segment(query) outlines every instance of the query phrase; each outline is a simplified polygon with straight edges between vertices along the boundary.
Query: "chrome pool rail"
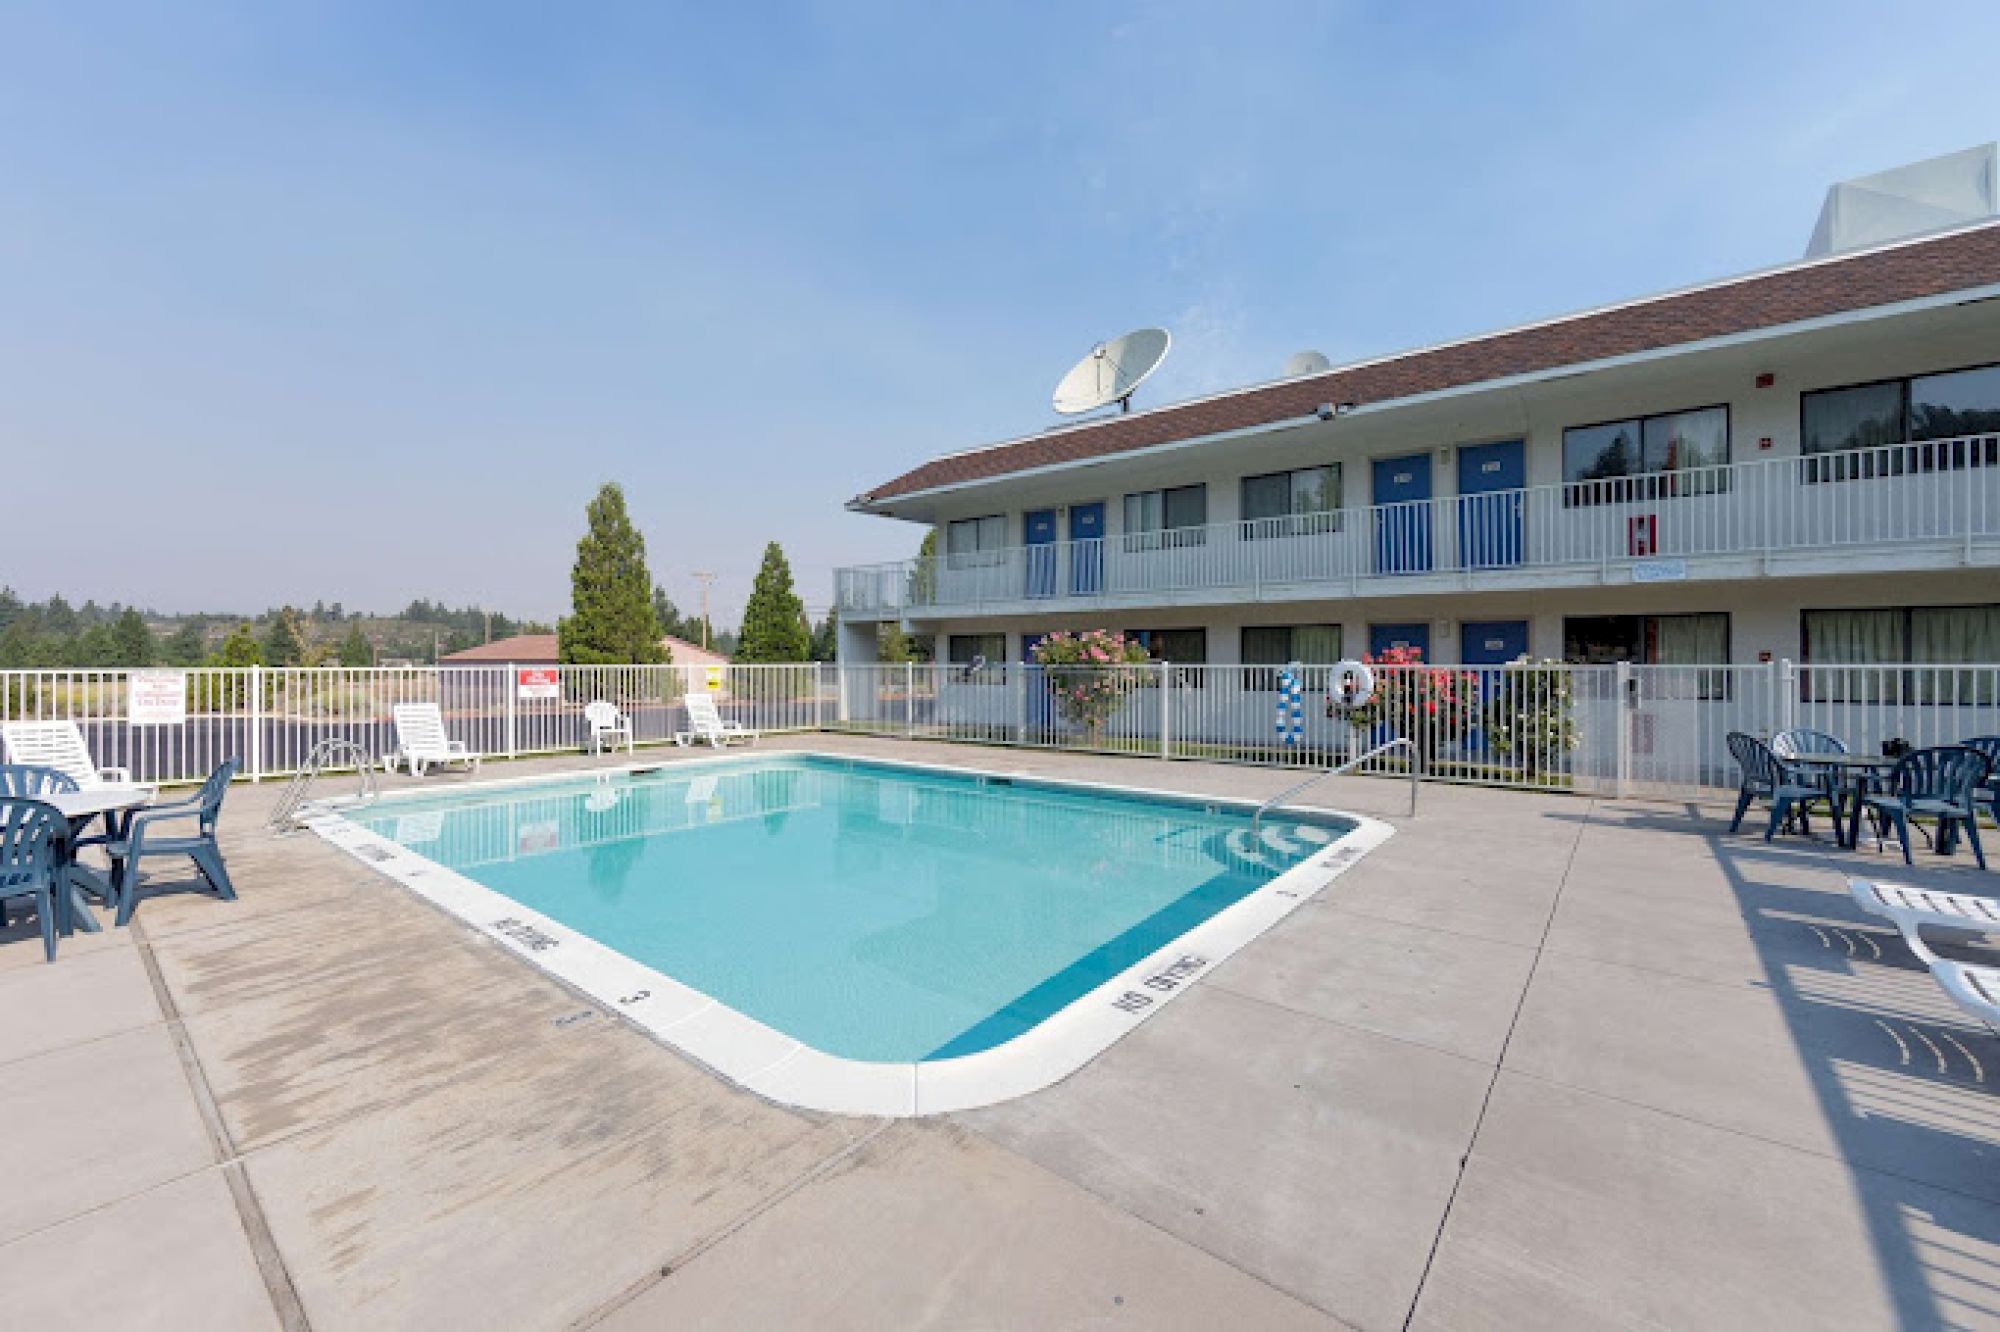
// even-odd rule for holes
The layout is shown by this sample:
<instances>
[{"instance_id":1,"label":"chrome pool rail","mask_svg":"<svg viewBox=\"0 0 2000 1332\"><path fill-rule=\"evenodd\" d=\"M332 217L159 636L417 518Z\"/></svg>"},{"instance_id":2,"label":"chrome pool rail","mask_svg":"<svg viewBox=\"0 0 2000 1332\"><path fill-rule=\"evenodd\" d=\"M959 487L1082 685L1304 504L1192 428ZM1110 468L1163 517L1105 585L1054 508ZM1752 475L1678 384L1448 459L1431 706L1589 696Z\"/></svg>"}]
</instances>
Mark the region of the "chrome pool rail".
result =
<instances>
[{"instance_id":1,"label":"chrome pool rail","mask_svg":"<svg viewBox=\"0 0 2000 1332\"><path fill-rule=\"evenodd\" d=\"M1270 810L1321 781L1350 772L1369 760L1395 749L1402 748L1409 751L1409 767L1410 817L1416 817L1421 776L1415 744L1407 737L1396 737L1332 768L1320 771L1263 802L1252 815L1252 835L1259 831L1262 817Z\"/></svg>"},{"instance_id":2,"label":"chrome pool rail","mask_svg":"<svg viewBox=\"0 0 2000 1332\"><path fill-rule=\"evenodd\" d=\"M317 742L278 798L267 820L266 829L279 836L304 827L300 815L307 805L312 786L323 771L329 768L352 766L359 777L356 793L344 807L355 808L371 804L379 794L375 763L360 745L350 740L330 736Z\"/></svg>"}]
</instances>

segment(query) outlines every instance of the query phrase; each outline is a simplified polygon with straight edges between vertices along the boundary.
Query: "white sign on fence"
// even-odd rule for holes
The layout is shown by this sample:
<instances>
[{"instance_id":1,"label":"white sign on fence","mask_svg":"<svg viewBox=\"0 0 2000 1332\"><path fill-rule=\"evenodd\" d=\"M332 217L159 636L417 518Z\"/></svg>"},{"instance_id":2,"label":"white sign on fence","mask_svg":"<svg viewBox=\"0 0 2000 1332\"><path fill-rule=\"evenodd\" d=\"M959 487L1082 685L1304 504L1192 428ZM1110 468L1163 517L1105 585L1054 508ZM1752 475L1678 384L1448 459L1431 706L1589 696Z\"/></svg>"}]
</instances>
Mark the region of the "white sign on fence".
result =
<instances>
[{"instance_id":1,"label":"white sign on fence","mask_svg":"<svg viewBox=\"0 0 2000 1332\"><path fill-rule=\"evenodd\" d=\"M133 726L182 725L186 723L186 687L185 672L177 670L135 670L129 674L127 684L128 724Z\"/></svg>"},{"instance_id":2,"label":"white sign on fence","mask_svg":"<svg viewBox=\"0 0 2000 1332\"><path fill-rule=\"evenodd\" d=\"M561 698L560 674L556 668L524 668L517 671L517 696L522 701L551 701Z\"/></svg>"}]
</instances>

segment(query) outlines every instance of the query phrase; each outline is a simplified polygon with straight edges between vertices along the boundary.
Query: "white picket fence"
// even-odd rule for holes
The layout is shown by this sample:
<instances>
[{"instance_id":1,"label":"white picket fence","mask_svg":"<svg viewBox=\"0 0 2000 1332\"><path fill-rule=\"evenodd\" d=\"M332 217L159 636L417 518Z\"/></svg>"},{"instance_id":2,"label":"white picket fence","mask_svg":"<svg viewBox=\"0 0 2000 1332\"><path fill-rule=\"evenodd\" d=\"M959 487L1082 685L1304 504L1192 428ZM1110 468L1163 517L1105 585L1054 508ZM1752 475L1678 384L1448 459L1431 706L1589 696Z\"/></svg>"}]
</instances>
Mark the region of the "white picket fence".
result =
<instances>
[{"instance_id":1,"label":"white picket fence","mask_svg":"<svg viewBox=\"0 0 2000 1332\"><path fill-rule=\"evenodd\" d=\"M2000 666L1824 666L1777 663L1720 666L1379 667L1377 707L1357 717L1328 706L1325 667L1306 667L1302 732L1289 744L1278 730L1278 672L1275 667L1146 665L1098 668L1113 705L1099 718L1073 715L1062 695L1079 680L1029 665L734 665L719 669L676 666L204 669L185 671L186 720L168 725L134 724L124 670L0 671L0 720L70 719L78 723L99 764L129 767L141 781L193 782L232 756L251 780L294 773L320 739L340 738L380 757L394 748L392 707L401 702L436 702L452 736L487 756L511 757L579 751L588 737L581 708L595 698L613 699L632 716L639 745L668 742L687 725L682 699L691 691L713 692L723 715L766 733L827 731L1280 766L1327 767L1395 735L1411 739L1424 775L1431 780L1612 795L1679 795L1733 789L1737 779L1724 737L1737 730L1764 737L1794 725L1820 729L1868 752L1895 738L1923 746L2000 733ZM1382 772L1404 772L1410 760L1396 754L1373 764Z\"/></svg>"}]
</instances>

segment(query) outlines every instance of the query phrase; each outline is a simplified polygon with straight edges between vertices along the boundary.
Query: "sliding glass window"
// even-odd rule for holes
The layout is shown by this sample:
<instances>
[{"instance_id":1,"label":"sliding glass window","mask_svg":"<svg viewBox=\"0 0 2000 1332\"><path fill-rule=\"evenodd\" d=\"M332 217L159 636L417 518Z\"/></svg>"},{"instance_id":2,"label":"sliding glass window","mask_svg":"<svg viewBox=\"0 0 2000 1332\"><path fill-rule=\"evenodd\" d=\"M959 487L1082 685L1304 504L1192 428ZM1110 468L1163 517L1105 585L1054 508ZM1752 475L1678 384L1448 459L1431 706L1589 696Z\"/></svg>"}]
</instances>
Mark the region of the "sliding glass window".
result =
<instances>
[{"instance_id":1,"label":"sliding glass window","mask_svg":"<svg viewBox=\"0 0 2000 1332\"><path fill-rule=\"evenodd\" d=\"M1127 494L1124 498L1124 549L1131 551L1157 550L1204 544L1206 536L1206 485L1196 485Z\"/></svg>"},{"instance_id":2,"label":"sliding glass window","mask_svg":"<svg viewBox=\"0 0 2000 1332\"><path fill-rule=\"evenodd\" d=\"M1243 478L1242 485L1242 537L1247 540L1294 536L1339 530L1341 498L1341 471L1338 463Z\"/></svg>"},{"instance_id":3,"label":"sliding glass window","mask_svg":"<svg viewBox=\"0 0 2000 1332\"><path fill-rule=\"evenodd\" d=\"M2000 366L1985 366L1809 392L1800 397L1802 476L1808 482L1840 481L2000 465Z\"/></svg>"},{"instance_id":4,"label":"sliding glass window","mask_svg":"<svg viewBox=\"0 0 2000 1332\"><path fill-rule=\"evenodd\" d=\"M1729 488L1729 408L1719 405L1565 429L1564 440L1565 506L1575 507L1717 493Z\"/></svg>"}]
</instances>

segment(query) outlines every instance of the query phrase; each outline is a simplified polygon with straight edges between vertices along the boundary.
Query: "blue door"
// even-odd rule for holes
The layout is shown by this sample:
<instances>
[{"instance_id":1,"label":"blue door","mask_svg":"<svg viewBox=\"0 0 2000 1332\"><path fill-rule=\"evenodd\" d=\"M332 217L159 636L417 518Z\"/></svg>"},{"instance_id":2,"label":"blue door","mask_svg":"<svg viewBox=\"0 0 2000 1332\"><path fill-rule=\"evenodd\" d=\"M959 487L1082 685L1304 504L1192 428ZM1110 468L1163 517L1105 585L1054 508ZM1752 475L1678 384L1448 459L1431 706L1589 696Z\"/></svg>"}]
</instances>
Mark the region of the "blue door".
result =
<instances>
[{"instance_id":1,"label":"blue door","mask_svg":"<svg viewBox=\"0 0 2000 1332\"><path fill-rule=\"evenodd\" d=\"M1055 595L1057 586L1056 541L1057 524L1055 510L1028 511L1024 516L1025 571L1026 579L1025 593L1029 597L1047 597Z\"/></svg>"},{"instance_id":2,"label":"blue door","mask_svg":"<svg viewBox=\"0 0 2000 1332\"><path fill-rule=\"evenodd\" d=\"M1430 663L1430 627L1427 622L1394 624L1371 624L1369 632L1369 650L1371 655L1379 657L1394 648L1414 648L1420 653L1422 662Z\"/></svg>"},{"instance_id":3,"label":"blue door","mask_svg":"<svg viewBox=\"0 0 2000 1332\"><path fill-rule=\"evenodd\" d=\"M1426 452L1396 458L1376 459L1373 465L1373 509L1375 532L1375 570L1381 574L1427 573L1432 568L1432 524L1430 500L1432 496L1432 457Z\"/></svg>"},{"instance_id":4,"label":"blue door","mask_svg":"<svg viewBox=\"0 0 2000 1332\"><path fill-rule=\"evenodd\" d=\"M1076 595L1093 595L1101 591L1103 580L1103 540L1105 532L1105 503L1101 502L1072 505L1069 510L1069 539L1071 543L1071 592Z\"/></svg>"},{"instance_id":5,"label":"blue door","mask_svg":"<svg viewBox=\"0 0 2000 1332\"><path fill-rule=\"evenodd\" d=\"M1497 669L1526 655L1528 648L1528 624L1524 621L1496 621L1492 622L1463 622L1460 627L1461 663L1468 667L1478 668L1474 684L1482 704L1494 697L1510 674ZM1475 753L1487 753L1489 744L1482 724L1467 736L1468 749Z\"/></svg>"},{"instance_id":6,"label":"blue door","mask_svg":"<svg viewBox=\"0 0 2000 1332\"><path fill-rule=\"evenodd\" d=\"M1525 448L1523 440L1510 440L1459 448L1458 453L1458 536L1461 567L1475 569L1520 565L1523 545L1522 511L1525 482Z\"/></svg>"},{"instance_id":7,"label":"blue door","mask_svg":"<svg viewBox=\"0 0 2000 1332\"><path fill-rule=\"evenodd\" d=\"M1497 622L1466 622L1461 625L1461 662L1468 666L1495 666L1510 663L1528 654L1528 626L1526 621L1501 621Z\"/></svg>"}]
</instances>

